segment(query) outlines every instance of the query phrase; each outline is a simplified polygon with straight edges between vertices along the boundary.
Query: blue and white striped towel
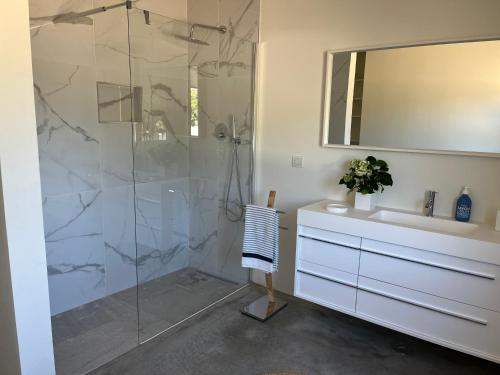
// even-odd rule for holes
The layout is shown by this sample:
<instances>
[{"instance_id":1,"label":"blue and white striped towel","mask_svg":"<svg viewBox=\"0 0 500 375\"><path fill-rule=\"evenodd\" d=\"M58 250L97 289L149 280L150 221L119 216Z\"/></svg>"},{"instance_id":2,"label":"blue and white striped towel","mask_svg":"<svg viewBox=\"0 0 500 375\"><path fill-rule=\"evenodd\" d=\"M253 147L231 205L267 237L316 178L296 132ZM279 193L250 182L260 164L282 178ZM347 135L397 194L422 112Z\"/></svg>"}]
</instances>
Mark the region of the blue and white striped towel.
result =
<instances>
[{"instance_id":1,"label":"blue and white striped towel","mask_svg":"<svg viewBox=\"0 0 500 375\"><path fill-rule=\"evenodd\" d=\"M253 205L246 205L242 260L242 267L259 269L265 272L274 272L278 270L279 247L279 214L275 209L262 207Z\"/></svg>"}]
</instances>

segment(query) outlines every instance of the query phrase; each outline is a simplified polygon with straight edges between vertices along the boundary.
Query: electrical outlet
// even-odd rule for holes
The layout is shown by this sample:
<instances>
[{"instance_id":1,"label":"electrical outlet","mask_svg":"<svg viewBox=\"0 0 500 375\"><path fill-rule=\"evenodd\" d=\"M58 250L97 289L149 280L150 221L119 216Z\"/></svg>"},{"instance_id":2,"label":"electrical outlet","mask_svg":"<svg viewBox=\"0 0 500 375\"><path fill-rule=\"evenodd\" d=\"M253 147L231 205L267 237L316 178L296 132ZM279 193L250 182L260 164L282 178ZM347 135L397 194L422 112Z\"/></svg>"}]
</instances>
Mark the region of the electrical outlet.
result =
<instances>
[{"instance_id":1,"label":"electrical outlet","mask_svg":"<svg viewBox=\"0 0 500 375\"><path fill-rule=\"evenodd\" d=\"M302 168L303 166L303 156L297 155L292 155L292 167L295 168Z\"/></svg>"}]
</instances>

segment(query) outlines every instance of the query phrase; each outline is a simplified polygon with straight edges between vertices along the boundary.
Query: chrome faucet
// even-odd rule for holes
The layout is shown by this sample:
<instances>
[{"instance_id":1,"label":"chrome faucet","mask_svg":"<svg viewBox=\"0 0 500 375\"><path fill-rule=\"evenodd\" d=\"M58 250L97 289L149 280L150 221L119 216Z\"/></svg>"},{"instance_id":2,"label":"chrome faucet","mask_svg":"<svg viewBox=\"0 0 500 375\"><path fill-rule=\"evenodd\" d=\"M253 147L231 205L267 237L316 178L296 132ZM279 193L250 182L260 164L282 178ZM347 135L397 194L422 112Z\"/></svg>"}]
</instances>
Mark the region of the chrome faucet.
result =
<instances>
[{"instance_id":1,"label":"chrome faucet","mask_svg":"<svg viewBox=\"0 0 500 375\"><path fill-rule=\"evenodd\" d=\"M434 213L435 199L438 192L430 190L427 194L427 198L425 206L425 215L429 217L433 217Z\"/></svg>"}]
</instances>

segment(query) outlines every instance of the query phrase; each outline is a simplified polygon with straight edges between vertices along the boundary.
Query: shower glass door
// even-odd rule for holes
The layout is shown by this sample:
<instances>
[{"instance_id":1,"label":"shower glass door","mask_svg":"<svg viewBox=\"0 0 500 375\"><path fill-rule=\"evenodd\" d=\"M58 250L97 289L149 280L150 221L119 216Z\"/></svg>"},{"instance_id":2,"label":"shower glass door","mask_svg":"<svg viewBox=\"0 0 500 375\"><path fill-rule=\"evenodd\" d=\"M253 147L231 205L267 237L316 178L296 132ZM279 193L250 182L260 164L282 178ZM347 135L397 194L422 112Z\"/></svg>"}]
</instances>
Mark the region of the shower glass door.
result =
<instances>
[{"instance_id":1,"label":"shower glass door","mask_svg":"<svg viewBox=\"0 0 500 375\"><path fill-rule=\"evenodd\" d=\"M140 113L134 109L134 164L139 326L139 340L143 342L178 323L233 292L248 282L248 270L241 268L242 206L250 201L251 184L253 67L253 44L210 29L198 28L192 41L189 37L191 25L164 16L134 8L129 11L129 25L131 86L143 92ZM241 141L236 146L232 139L233 115L236 132ZM225 130L225 138L216 137L216 128ZM226 200L231 175L231 189ZM238 156L238 170L236 170L236 152ZM231 162L234 170L230 174Z\"/></svg>"}]
</instances>

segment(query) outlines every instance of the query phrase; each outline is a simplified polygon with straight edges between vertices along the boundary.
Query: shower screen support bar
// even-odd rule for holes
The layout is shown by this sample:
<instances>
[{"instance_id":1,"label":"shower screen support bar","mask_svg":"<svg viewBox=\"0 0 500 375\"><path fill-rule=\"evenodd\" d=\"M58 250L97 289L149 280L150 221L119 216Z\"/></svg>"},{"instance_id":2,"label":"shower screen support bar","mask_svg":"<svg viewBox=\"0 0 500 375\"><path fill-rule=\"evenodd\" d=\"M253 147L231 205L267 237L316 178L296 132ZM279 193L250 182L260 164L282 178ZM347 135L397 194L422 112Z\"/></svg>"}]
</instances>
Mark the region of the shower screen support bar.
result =
<instances>
[{"instance_id":1,"label":"shower screen support bar","mask_svg":"<svg viewBox=\"0 0 500 375\"><path fill-rule=\"evenodd\" d=\"M54 17L52 21L54 24L59 23L63 23L71 21L77 19L100 13L113 9L118 8L124 6L130 9L132 5L132 1L128 0L123 2L111 5L98 7L85 11L77 13L72 13L74 12L59 15Z\"/></svg>"}]
</instances>

